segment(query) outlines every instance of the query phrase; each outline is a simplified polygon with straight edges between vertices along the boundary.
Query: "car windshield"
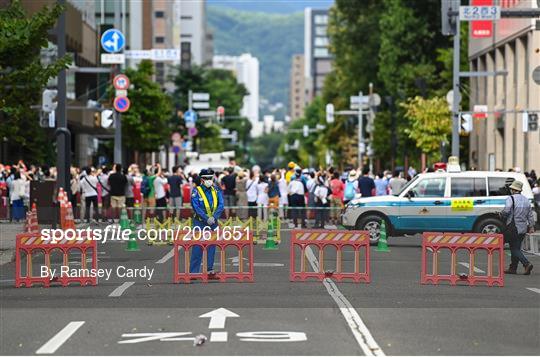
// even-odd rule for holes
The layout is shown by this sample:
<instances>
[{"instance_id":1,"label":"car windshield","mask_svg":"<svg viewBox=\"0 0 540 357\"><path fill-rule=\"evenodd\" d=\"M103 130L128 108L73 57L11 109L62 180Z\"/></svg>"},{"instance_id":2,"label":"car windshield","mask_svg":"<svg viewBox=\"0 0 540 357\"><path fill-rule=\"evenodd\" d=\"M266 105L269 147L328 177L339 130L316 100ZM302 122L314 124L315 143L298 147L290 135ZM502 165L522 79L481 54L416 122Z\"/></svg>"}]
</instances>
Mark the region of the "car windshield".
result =
<instances>
[{"instance_id":1,"label":"car windshield","mask_svg":"<svg viewBox=\"0 0 540 357\"><path fill-rule=\"evenodd\" d=\"M417 181L419 176L415 176L412 180L408 181L405 185L401 190L399 193L392 194L395 196L399 196L401 193L406 191L413 183Z\"/></svg>"}]
</instances>

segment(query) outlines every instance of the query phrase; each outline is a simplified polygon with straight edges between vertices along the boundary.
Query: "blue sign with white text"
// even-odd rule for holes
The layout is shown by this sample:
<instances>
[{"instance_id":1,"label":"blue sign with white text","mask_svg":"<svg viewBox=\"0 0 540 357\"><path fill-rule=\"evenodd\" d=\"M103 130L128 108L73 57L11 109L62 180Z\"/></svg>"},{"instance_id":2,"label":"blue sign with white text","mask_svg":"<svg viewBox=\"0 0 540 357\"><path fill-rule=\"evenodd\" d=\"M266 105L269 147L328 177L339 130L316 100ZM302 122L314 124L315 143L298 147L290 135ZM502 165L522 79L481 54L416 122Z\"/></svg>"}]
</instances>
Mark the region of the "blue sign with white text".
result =
<instances>
[{"instance_id":1,"label":"blue sign with white text","mask_svg":"<svg viewBox=\"0 0 540 357\"><path fill-rule=\"evenodd\" d=\"M101 39L101 43L102 47L106 52L113 53L120 52L124 48L125 44L125 37L122 32L116 29L109 29L102 34Z\"/></svg>"}]
</instances>

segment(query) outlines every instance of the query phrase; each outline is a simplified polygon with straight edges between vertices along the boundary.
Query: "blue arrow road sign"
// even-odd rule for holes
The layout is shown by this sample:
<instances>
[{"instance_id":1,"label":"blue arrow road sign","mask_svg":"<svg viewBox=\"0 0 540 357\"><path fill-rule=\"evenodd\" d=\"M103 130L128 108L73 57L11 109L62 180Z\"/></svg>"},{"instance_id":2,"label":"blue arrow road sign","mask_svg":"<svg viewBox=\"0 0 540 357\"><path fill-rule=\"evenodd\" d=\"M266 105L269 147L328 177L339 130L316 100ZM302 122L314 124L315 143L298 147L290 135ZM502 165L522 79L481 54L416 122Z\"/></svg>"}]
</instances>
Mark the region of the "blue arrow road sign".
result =
<instances>
[{"instance_id":1,"label":"blue arrow road sign","mask_svg":"<svg viewBox=\"0 0 540 357\"><path fill-rule=\"evenodd\" d=\"M184 119L186 123L189 122L196 122L197 118L197 115L195 111L189 110L184 113Z\"/></svg>"},{"instance_id":2,"label":"blue arrow road sign","mask_svg":"<svg viewBox=\"0 0 540 357\"><path fill-rule=\"evenodd\" d=\"M124 48L125 42L125 37L122 32L116 29L109 29L102 34L101 39L101 44L103 49L107 52L111 53L115 53L120 51Z\"/></svg>"}]
</instances>

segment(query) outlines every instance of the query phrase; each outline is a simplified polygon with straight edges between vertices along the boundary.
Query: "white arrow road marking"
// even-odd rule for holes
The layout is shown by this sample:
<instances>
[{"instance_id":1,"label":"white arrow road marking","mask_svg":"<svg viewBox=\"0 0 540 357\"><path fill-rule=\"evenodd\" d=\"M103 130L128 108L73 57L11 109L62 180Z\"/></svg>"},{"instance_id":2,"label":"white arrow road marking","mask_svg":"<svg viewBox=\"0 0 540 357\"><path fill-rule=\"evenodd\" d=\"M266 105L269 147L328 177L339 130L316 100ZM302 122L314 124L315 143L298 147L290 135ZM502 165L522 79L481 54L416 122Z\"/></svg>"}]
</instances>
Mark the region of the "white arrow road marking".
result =
<instances>
[{"instance_id":1,"label":"white arrow road marking","mask_svg":"<svg viewBox=\"0 0 540 357\"><path fill-rule=\"evenodd\" d=\"M356 310L352 305L339 290L333 281L328 278L324 278L323 283L331 297L332 297L339 307L341 312L349 326L359 345L366 356L386 356L382 350L378 345ZM309 246L306 249L306 253L308 260L315 272L319 270L317 259Z\"/></svg>"},{"instance_id":2,"label":"white arrow road marking","mask_svg":"<svg viewBox=\"0 0 540 357\"><path fill-rule=\"evenodd\" d=\"M199 316L199 318L210 318L208 329L216 329L225 328L225 322L227 317L238 317L240 316L231 311L224 308L221 308L214 310Z\"/></svg>"},{"instance_id":3,"label":"white arrow road marking","mask_svg":"<svg viewBox=\"0 0 540 357\"><path fill-rule=\"evenodd\" d=\"M540 289L538 288L526 288L526 289L537 293L540 294Z\"/></svg>"},{"instance_id":4,"label":"white arrow road marking","mask_svg":"<svg viewBox=\"0 0 540 357\"><path fill-rule=\"evenodd\" d=\"M210 342L227 342L228 338L228 332L224 331L212 331L210 337Z\"/></svg>"},{"instance_id":5,"label":"white arrow road marking","mask_svg":"<svg viewBox=\"0 0 540 357\"><path fill-rule=\"evenodd\" d=\"M167 254L157 261L156 260L156 264L163 264L169 260L169 259L173 257L174 253L174 248L172 248Z\"/></svg>"},{"instance_id":6,"label":"white arrow road marking","mask_svg":"<svg viewBox=\"0 0 540 357\"><path fill-rule=\"evenodd\" d=\"M484 273L486 272L480 269L475 266L473 268L474 272L479 273ZM470 266L469 263L461 262L459 262L459 264L469 269Z\"/></svg>"},{"instance_id":7,"label":"white arrow road marking","mask_svg":"<svg viewBox=\"0 0 540 357\"><path fill-rule=\"evenodd\" d=\"M123 284L118 287L109 294L109 297L120 297L125 291L126 290L136 282L124 282Z\"/></svg>"},{"instance_id":8,"label":"white arrow road marking","mask_svg":"<svg viewBox=\"0 0 540 357\"><path fill-rule=\"evenodd\" d=\"M143 342L154 341L194 341L194 337L178 337L183 336L189 335L193 332L168 332L166 333L125 333L120 336L124 338L134 337L138 337L130 340L126 340L118 341L119 344L131 344Z\"/></svg>"},{"instance_id":9,"label":"white arrow road marking","mask_svg":"<svg viewBox=\"0 0 540 357\"><path fill-rule=\"evenodd\" d=\"M36 351L36 354L53 354L86 322L84 321L73 321L69 323L53 337Z\"/></svg>"}]
</instances>

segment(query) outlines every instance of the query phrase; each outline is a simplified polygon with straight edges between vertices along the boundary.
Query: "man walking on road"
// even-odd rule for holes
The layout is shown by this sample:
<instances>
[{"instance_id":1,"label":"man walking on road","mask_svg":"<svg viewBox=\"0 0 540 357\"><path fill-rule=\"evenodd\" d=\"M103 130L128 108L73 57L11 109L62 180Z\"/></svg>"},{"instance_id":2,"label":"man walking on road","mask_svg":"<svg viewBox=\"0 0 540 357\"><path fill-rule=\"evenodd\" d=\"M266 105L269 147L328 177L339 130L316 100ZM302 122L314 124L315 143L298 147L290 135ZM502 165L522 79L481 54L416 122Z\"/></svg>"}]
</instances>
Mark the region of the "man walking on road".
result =
<instances>
[{"instance_id":1,"label":"man walking on road","mask_svg":"<svg viewBox=\"0 0 540 357\"><path fill-rule=\"evenodd\" d=\"M511 263L508 269L503 272L507 274L516 274L519 261L523 264L525 270L524 275L530 275L533 266L524 255L521 249L521 245L527 231L530 233L534 233L534 218L531 206L529 201L525 196L521 194L523 183L515 180L510 186L511 196L506 199L506 203L501 215L506 225L505 240L509 242L511 253Z\"/></svg>"},{"instance_id":2,"label":"man walking on road","mask_svg":"<svg viewBox=\"0 0 540 357\"><path fill-rule=\"evenodd\" d=\"M170 206L175 209L173 213L176 218L180 218L180 211L182 207L182 186L184 183L184 181L181 167L175 165L172 169L172 175L167 178L169 186Z\"/></svg>"},{"instance_id":3,"label":"man walking on road","mask_svg":"<svg viewBox=\"0 0 540 357\"><path fill-rule=\"evenodd\" d=\"M202 240L204 236L202 232L210 230L215 230L218 226L218 219L220 218L224 208L223 196L221 190L214 183L214 171L210 169L202 169L199 175L201 180L200 185L193 188L191 195L191 202L194 213L193 222L193 228L197 227L200 228L199 233L193 233L192 239L197 240ZM199 273L200 271L202 256L202 248L198 244L193 247L190 264L190 273ZM215 274L213 269L215 250L215 245L207 247L207 270L210 279L215 278ZM200 234L199 238L194 234Z\"/></svg>"}]
</instances>

